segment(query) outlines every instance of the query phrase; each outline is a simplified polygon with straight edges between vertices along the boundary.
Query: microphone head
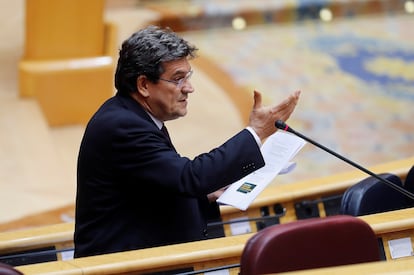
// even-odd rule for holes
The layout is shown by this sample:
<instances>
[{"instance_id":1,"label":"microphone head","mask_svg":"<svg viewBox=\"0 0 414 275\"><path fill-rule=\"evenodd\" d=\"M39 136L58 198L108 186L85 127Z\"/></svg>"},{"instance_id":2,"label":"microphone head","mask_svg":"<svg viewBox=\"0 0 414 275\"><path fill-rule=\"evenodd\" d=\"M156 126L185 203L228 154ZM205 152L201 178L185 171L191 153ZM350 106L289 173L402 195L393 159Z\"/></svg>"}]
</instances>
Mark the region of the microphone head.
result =
<instances>
[{"instance_id":1,"label":"microphone head","mask_svg":"<svg viewBox=\"0 0 414 275\"><path fill-rule=\"evenodd\" d=\"M287 126L284 121L280 120L277 120L275 123L276 128L284 130L288 129L287 128Z\"/></svg>"}]
</instances>

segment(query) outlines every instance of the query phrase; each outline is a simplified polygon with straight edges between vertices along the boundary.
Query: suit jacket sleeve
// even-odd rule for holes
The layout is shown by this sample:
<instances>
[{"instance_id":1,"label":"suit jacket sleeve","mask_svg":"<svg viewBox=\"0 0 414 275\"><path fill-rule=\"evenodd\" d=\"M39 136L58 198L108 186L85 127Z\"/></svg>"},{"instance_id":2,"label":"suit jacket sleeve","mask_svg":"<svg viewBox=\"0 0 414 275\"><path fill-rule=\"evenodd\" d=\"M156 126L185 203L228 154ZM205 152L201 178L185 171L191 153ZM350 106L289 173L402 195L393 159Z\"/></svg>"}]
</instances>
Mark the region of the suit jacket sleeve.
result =
<instances>
[{"instance_id":1,"label":"suit jacket sleeve","mask_svg":"<svg viewBox=\"0 0 414 275\"><path fill-rule=\"evenodd\" d=\"M141 181L154 183L153 187L189 195L190 196L204 196L236 181L250 173L264 166L264 161L259 148L254 138L248 130L243 130L223 144L207 153L200 154L192 160L186 157L180 156L168 143L161 134L161 137L157 128L149 135L145 133L140 134L137 128L137 134L132 140L121 140L121 137L130 137L130 133L119 135L120 141L114 145L114 152L126 152L122 154L117 154L112 157L116 157L117 168L124 173L131 175L132 184L135 178Z\"/></svg>"}]
</instances>

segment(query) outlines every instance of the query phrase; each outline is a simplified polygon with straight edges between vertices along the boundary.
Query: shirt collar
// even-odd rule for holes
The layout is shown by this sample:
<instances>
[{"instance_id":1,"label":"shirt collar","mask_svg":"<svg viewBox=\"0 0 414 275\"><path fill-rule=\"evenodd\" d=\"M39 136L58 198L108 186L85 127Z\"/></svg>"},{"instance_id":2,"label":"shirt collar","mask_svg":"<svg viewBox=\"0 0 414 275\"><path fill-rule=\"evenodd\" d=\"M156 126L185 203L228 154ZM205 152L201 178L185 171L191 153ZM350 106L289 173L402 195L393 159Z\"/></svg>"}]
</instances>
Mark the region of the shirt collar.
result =
<instances>
[{"instance_id":1,"label":"shirt collar","mask_svg":"<svg viewBox=\"0 0 414 275\"><path fill-rule=\"evenodd\" d=\"M154 117L151 113L147 112L148 114L154 122L159 129L161 129L164 123L158 119Z\"/></svg>"}]
</instances>

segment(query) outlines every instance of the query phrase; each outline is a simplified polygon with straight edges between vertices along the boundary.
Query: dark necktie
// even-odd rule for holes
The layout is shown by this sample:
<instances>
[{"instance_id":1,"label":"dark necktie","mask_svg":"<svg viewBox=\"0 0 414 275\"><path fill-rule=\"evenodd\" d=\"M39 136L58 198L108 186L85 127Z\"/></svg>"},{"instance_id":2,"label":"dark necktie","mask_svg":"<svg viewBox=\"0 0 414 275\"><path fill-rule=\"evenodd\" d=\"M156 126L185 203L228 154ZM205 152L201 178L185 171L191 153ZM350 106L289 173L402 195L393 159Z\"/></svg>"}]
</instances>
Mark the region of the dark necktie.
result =
<instances>
[{"instance_id":1,"label":"dark necktie","mask_svg":"<svg viewBox=\"0 0 414 275\"><path fill-rule=\"evenodd\" d=\"M173 145L171 140L170 137L170 136L167 129L165 125L163 125L161 129L161 130L167 138L171 147L175 150L173 151L176 151L174 145Z\"/></svg>"},{"instance_id":2,"label":"dark necktie","mask_svg":"<svg viewBox=\"0 0 414 275\"><path fill-rule=\"evenodd\" d=\"M167 129L165 125L163 124L162 128L161 129L162 133L163 132L170 142L171 142L170 136Z\"/></svg>"}]
</instances>

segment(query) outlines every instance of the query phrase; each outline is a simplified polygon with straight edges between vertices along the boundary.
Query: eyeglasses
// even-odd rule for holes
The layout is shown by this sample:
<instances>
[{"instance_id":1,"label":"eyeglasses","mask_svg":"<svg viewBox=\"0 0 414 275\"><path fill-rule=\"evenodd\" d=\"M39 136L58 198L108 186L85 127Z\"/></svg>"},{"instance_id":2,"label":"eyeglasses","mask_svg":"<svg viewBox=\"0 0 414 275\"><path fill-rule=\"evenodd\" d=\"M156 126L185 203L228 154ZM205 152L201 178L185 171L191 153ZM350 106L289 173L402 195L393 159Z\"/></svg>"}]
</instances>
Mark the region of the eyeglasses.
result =
<instances>
[{"instance_id":1,"label":"eyeglasses","mask_svg":"<svg viewBox=\"0 0 414 275\"><path fill-rule=\"evenodd\" d=\"M178 89L181 89L187 80L188 81L190 79L193 73L193 70L190 70L186 75L178 80L172 80L160 78L158 79L160 80L168 82L175 84Z\"/></svg>"}]
</instances>

